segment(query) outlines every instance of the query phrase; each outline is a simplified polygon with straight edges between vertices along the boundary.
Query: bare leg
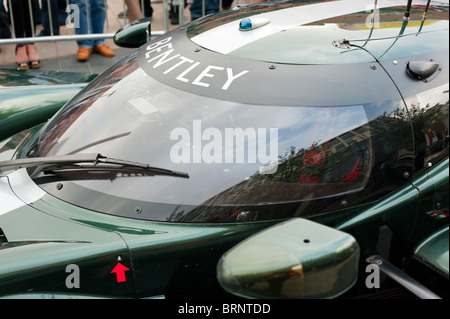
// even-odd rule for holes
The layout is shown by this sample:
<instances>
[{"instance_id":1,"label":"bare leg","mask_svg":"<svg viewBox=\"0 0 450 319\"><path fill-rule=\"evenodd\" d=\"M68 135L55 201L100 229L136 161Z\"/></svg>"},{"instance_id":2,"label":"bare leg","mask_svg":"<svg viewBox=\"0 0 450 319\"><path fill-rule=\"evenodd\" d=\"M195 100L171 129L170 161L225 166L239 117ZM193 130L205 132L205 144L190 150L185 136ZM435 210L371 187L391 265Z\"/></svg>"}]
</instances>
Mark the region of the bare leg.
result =
<instances>
[{"instance_id":1,"label":"bare leg","mask_svg":"<svg viewBox=\"0 0 450 319\"><path fill-rule=\"evenodd\" d=\"M30 66L32 69L36 69L40 68L40 58L38 54L34 44L27 44L26 46L29 60L30 62Z\"/></svg>"},{"instance_id":2,"label":"bare leg","mask_svg":"<svg viewBox=\"0 0 450 319\"><path fill-rule=\"evenodd\" d=\"M16 59L15 59L17 66L18 69L28 69L29 67L28 62L29 64L29 58L27 52L26 46L24 45L17 45L16 50Z\"/></svg>"},{"instance_id":3,"label":"bare leg","mask_svg":"<svg viewBox=\"0 0 450 319\"><path fill-rule=\"evenodd\" d=\"M127 6L128 12L128 17L130 22L134 21L135 20L143 18L143 15L141 9L139 0L125 0Z\"/></svg>"}]
</instances>

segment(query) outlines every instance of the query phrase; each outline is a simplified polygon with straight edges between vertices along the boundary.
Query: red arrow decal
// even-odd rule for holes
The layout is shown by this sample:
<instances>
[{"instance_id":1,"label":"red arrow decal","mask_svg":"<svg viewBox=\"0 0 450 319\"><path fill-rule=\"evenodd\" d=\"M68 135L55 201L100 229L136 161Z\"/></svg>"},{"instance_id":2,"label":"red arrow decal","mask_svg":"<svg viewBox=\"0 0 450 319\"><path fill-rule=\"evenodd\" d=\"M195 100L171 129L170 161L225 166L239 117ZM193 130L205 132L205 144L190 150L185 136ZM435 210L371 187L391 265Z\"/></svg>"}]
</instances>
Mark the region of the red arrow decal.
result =
<instances>
[{"instance_id":1,"label":"red arrow decal","mask_svg":"<svg viewBox=\"0 0 450 319\"><path fill-rule=\"evenodd\" d=\"M111 272L112 273L116 273L117 283L126 281L125 271L129 270L130 269L126 267L120 263L118 263Z\"/></svg>"}]
</instances>

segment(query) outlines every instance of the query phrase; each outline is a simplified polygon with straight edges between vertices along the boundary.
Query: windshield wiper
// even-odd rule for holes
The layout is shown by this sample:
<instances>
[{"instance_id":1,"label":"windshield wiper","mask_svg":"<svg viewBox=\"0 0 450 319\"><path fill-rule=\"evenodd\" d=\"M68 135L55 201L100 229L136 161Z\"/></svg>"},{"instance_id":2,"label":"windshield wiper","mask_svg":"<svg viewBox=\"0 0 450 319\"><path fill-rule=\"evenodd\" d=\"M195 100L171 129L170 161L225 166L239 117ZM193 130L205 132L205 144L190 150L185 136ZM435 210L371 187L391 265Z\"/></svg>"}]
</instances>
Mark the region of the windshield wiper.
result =
<instances>
[{"instance_id":1,"label":"windshield wiper","mask_svg":"<svg viewBox=\"0 0 450 319\"><path fill-rule=\"evenodd\" d=\"M189 178L188 173L182 172L151 166L149 164L136 162L125 160L106 157L96 153L90 154L79 154L30 158L18 159L6 161L0 161L0 173L10 170L14 170L33 167L42 166L41 171L46 174L56 174L60 171L67 170L111 171L128 172L142 172L143 174L166 175L185 178Z\"/></svg>"}]
</instances>

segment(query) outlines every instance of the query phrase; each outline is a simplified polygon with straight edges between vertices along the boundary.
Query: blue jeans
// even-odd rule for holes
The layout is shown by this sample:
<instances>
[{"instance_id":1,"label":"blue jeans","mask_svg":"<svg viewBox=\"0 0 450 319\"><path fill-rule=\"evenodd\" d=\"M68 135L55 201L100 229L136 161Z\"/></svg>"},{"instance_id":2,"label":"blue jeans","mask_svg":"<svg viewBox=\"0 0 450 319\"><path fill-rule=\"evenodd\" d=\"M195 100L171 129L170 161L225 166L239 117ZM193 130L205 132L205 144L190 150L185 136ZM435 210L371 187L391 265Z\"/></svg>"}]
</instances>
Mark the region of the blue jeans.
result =
<instances>
[{"instance_id":1,"label":"blue jeans","mask_svg":"<svg viewBox=\"0 0 450 319\"><path fill-rule=\"evenodd\" d=\"M203 4L202 0L194 0L190 7L191 17L192 20L198 19L198 18L202 17L203 9ZM219 0L205 0L205 15L215 13L219 11Z\"/></svg>"},{"instance_id":2,"label":"blue jeans","mask_svg":"<svg viewBox=\"0 0 450 319\"><path fill-rule=\"evenodd\" d=\"M71 0L71 3L77 5L79 8L80 17L79 22L80 23L79 28L75 28L76 34L88 34L90 30L90 34L100 33L104 33L104 27L106 16L106 9L104 0L87 0L88 4L89 12L89 22L87 16L86 0ZM100 39L96 40L83 40L77 41L79 47L83 46L91 48L104 42L104 39Z\"/></svg>"}]
</instances>

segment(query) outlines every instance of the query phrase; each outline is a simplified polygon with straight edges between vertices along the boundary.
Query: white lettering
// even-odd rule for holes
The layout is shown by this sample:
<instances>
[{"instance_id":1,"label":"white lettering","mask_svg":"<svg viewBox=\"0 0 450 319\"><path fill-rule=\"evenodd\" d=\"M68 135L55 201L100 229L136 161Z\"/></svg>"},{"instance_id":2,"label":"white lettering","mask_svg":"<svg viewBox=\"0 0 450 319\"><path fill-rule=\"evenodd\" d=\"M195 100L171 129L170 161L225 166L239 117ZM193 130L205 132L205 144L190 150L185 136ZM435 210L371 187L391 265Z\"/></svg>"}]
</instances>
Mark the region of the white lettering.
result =
<instances>
[{"instance_id":1,"label":"white lettering","mask_svg":"<svg viewBox=\"0 0 450 319\"><path fill-rule=\"evenodd\" d=\"M178 140L178 136L182 138L172 146L170 153L170 157L173 163L190 163L190 135L189 131L185 128L177 128L172 130L170 136L170 140Z\"/></svg>"},{"instance_id":2,"label":"white lettering","mask_svg":"<svg viewBox=\"0 0 450 319\"><path fill-rule=\"evenodd\" d=\"M370 289L375 288L380 288L380 271L378 266L374 264L368 264L365 270L366 273L370 273L367 277L365 281L366 287Z\"/></svg>"},{"instance_id":3,"label":"white lettering","mask_svg":"<svg viewBox=\"0 0 450 319\"><path fill-rule=\"evenodd\" d=\"M241 128L234 128L236 129L229 128L225 128L225 149L234 149L234 142L236 139L236 163L244 163L245 153L245 139L247 136L248 146L248 163L256 163L256 133L254 129L250 128L244 130ZM227 153L225 159L225 163L233 163L233 153Z\"/></svg>"},{"instance_id":4,"label":"white lettering","mask_svg":"<svg viewBox=\"0 0 450 319\"><path fill-rule=\"evenodd\" d=\"M186 62L191 63L191 65L194 61L183 56L180 56L181 61L176 64L168 69L164 72L162 73L167 74L173 70L180 66Z\"/></svg>"},{"instance_id":5,"label":"white lettering","mask_svg":"<svg viewBox=\"0 0 450 319\"><path fill-rule=\"evenodd\" d=\"M147 50L151 50L161 45L163 45L171 41L172 37L167 37L169 38L166 38L160 41L154 43L147 46Z\"/></svg>"},{"instance_id":6,"label":"white lettering","mask_svg":"<svg viewBox=\"0 0 450 319\"><path fill-rule=\"evenodd\" d=\"M184 83L208 88L212 86L226 90L239 78L249 72L248 70L244 70L236 74L232 68L213 65L207 65L203 68L199 67L201 63L184 56L179 53L175 54L172 42L171 43L172 37L167 38L151 44L147 46L145 56L146 59L149 64L153 63L152 68L155 69L160 67L163 65L168 65L167 69L164 70L162 74L166 75L177 70L179 74L174 73L175 79ZM212 79L209 82L206 78ZM191 78L189 78L188 74L191 74Z\"/></svg>"},{"instance_id":7,"label":"white lettering","mask_svg":"<svg viewBox=\"0 0 450 319\"><path fill-rule=\"evenodd\" d=\"M278 163L278 129L271 128L267 137L267 128L258 128L257 130L252 128L224 128L225 134L223 135L220 129L216 128L210 127L202 131L202 125L201 120L194 120L192 128L192 137L189 130L185 128L176 128L171 131L169 139L177 141L172 147L170 151L170 158L173 163L204 163L209 164L214 163L218 164L225 163L259 163L263 165L259 168L260 174L272 174L277 171ZM208 143L202 145L203 140Z\"/></svg>"},{"instance_id":8,"label":"white lettering","mask_svg":"<svg viewBox=\"0 0 450 319\"><path fill-rule=\"evenodd\" d=\"M66 268L65 272L67 273L71 273L66 279L65 283L67 288L69 289L76 288L80 288L80 270L77 264L70 264L66 266Z\"/></svg>"},{"instance_id":9,"label":"white lettering","mask_svg":"<svg viewBox=\"0 0 450 319\"><path fill-rule=\"evenodd\" d=\"M177 75L176 79L187 83L188 81L189 83L189 79L183 77L185 76L194 69L201 63L199 62L197 62L195 63L183 72L178 76Z\"/></svg>"},{"instance_id":10,"label":"white lettering","mask_svg":"<svg viewBox=\"0 0 450 319\"><path fill-rule=\"evenodd\" d=\"M201 121L199 120L194 120L193 123L193 163L201 163L201 150L202 144Z\"/></svg>"},{"instance_id":11,"label":"white lettering","mask_svg":"<svg viewBox=\"0 0 450 319\"><path fill-rule=\"evenodd\" d=\"M205 306L197 305L195 306L189 305L186 302L184 306L179 306L178 313L181 314L205 314L207 318L209 316L210 316L212 309L213 306Z\"/></svg>"},{"instance_id":12,"label":"white lettering","mask_svg":"<svg viewBox=\"0 0 450 319\"><path fill-rule=\"evenodd\" d=\"M234 313L238 314L244 314L269 313L270 311L270 305L268 304L261 304L263 305L257 304L223 304L222 307L222 313L225 314L230 314Z\"/></svg>"},{"instance_id":13,"label":"white lettering","mask_svg":"<svg viewBox=\"0 0 450 319\"><path fill-rule=\"evenodd\" d=\"M219 129L215 128L208 128L204 130L202 136L202 140L207 141L211 141L203 147L202 154L202 158L204 162L208 164L215 163L222 163L222 135ZM211 139L212 136L212 141Z\"/></svg>"},{"instance_id":14,"label":"white lettering","mask_svg":"<svg viewBox=\"0 0 450 319\"><path fill-rule=\"evenodd\" d=\"M267 149L266 144L267 146L266 129L264 128L258 128L258 158L260 162L266 164L273 163L277 163L278 159L278 129L274 128L270 128L269 149L269 154L267 154Z\"/></svg>"},{"instance_id":15,"label":"white lettering","mask_svg":"<svg viewBox=\"0 0 450 319\"><path fill-rule=\"evenodd\" d=\"M172 49L166 52L152 58L153 59L148 60L148 62L150 62L158 58L160 58L153 66L153 68L156 68L174 59L180 55L178 54L172 57L168 58L166 57L174 50Z\"/></svg>"},{"instance_id":16,"label":"white lettering","mask_svg":"<svg viewBox=\"0 0 450 319\"><path fill-rule=\"evenodd\" d=\"M246 70L245 70L241 72L235 76L233 76L233 71L231 68L227 68L227 73L228 79L225 83L222 88L222 90L227 90L233 81L243 75L249 72Z\"/></svg>"},{"instance_id":17,"label":"white lettering","mask_svg":"<svg viewBox=\"0 0 450 319\"><path fill-rule=\"evenodd\" d=\"M161 52L163 47L167 47L170 51L171 52L173 51L172 46L172 45L173 44L170 43L166 44L162 46L157 47L147 52L146 53L146 58L149 59L151 54L151 53L156 52ZM147 61L149 62L153 60L154 59Z\"/></svg>"},{"instance_id":18,"label":"white lettering","mask_svg":"<svg viewBox=\"0 0 450 319\"><path fill-rule=\"evenodd\" d=\"M209 71L213 69L218 70L222 70L225 68L221 67L213 66L210 65L206 67L204 71L202 71L198 77L192 82L192 84L207 87L209 87L210 84L201 82L201 80L205 77L210 77L210 78L214 77L214 74L208 73Z\"/></svg>"}]
</instances>

